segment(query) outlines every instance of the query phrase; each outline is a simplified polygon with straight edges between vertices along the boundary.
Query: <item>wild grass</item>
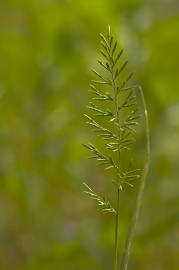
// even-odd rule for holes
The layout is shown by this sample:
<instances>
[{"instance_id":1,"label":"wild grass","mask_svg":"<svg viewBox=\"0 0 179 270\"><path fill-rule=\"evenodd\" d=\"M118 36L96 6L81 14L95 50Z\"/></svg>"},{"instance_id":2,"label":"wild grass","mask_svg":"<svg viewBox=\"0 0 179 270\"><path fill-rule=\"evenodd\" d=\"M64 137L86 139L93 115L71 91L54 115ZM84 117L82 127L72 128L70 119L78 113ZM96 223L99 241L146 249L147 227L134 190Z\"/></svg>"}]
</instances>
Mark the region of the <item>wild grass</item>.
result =
<instances>
[{"instance_id":1,"label":"wild grass","mask_svg":"<svg viewBox=\"0 0 179 270\"><path fill-rule=\"evenodd\" d=\"M112 170L112 175L111 183L114 187L116 199L115 207L106 196L101 195L96 191L89 184L83 183L85 188L85 193L92 199L96 201L99 208L103 213L114 215L115 222L114 233L114 270L127 270L132 242L137 224L142 203L142 199L150 161L150 149L149 126L148 115L143 92L141 86L130 85L133 72L128 73L128 61L122 60L123 53L123 49L120 49L117 40L111 35L110 26L106 36L100 33L101 43L101 48L100 53L101 57L98 61L99 66L98 70L92 69L92 71L97 78L92 80L90 85L91 99L88 106L89 114L85 114L86 122L96 133L103 145L102 150L97 146L91 143L84 144L91 154L90 158L95 159L98 165L103 166L105 170ZM133 187L136 180L140 182L138 193L136 200L123 254L120 262L118 253L119 245L119 230L120 214L119 210L120 202L120 195L124 190L125 185ZM127 157L131 156L132 152L132 146L136 140L136 136L138 121L141 116L141 110L145 120L147 155L143 171L130 165L132 160L126 160L126 153L128 153ZM142 111L137 100L138 92L140 95L143 106Z\"/></svg>"}]
</instances>

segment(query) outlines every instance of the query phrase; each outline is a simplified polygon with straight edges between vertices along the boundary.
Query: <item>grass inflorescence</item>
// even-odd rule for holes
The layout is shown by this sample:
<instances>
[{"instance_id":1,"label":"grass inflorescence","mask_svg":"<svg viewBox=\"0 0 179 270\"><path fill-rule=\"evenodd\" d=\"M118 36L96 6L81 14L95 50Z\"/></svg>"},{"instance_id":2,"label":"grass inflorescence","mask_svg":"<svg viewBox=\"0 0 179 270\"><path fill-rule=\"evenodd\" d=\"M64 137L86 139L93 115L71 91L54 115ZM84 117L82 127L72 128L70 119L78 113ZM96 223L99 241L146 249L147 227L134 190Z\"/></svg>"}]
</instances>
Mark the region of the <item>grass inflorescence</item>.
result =
<instances>
[{"instance_id":1,"label":"grass inflorescence","mask_svg":"<svg viewBox=\"0 0 179 270\"><path fill-rule=\"evenodd\" d=\"M91 100L87 106L89 113L84 115L86 119L86 123L96 132L96 135L100 137L103 144L103 151L90 142L83 145L88 149L91 154L90 158L95 159L97 164L103 166L105 170L112 170L114 176L111 182L113 184L116 195L116 202L114 207L110 200L96 192L92 187L83 182L85 189L85 193L92 199L96 201L100 210L104 213L109 213L115 215L115 227L114 232L115 236L114 251L114 270L126 270L129 258L131 245L133 239L141 205L144 188L149 166L150 156L149 130L148 117L144 96L141 87L130 85L130 83L133 73L128 71L128 61L122 61L122 58L124 50L119 47L118 43L111 34L110 26L106 36L100 33L101 43L101 48L100 53L101 57L98 61L99 66L99 70L91 69L96 78L92 80L90 86ZM133 187L136 180L140 180L140 184L133 215L130 226L123 255L119 265L118 245L119 247L119 214L120 194L123 190L124 184ZM136 135L139 116L139 106L137 100L137 91L139 91L141 97L146 125L147 153L147 159L143 170L131 167L131 161L127 160L128 166L124 166L125 152L132 152L131 148L136 140Z\"/></svg>"}]
</instances>

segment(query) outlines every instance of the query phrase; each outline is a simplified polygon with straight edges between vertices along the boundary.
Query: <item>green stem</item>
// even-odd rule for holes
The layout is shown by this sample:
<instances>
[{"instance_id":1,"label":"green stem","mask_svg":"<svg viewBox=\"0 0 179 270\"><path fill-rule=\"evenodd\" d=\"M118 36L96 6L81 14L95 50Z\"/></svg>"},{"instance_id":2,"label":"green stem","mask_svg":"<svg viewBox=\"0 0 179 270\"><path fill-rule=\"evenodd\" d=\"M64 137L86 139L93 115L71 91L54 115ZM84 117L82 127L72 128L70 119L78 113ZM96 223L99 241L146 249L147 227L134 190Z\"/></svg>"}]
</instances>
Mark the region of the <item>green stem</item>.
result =
<instances>
[{"instance_id":1,"label":"green stem","mask_svg":"<svg viewBox=\"0 0 179 270\"><path fill-rule=\"evenodd\" d=\"M149 125L148 114L145 100L143 92L141 87L139 87L140 94L144 109L145 120L146 130L146 135L147 151L147 155L145 164L143 172L141 179L141 183L140 184L135 207L131 223L128 233L126 244L124 252L121 263L120 270L127 270L129 259L132 241L134 237L135 232L138 221L141 208L142 204L142 199L146 182L147 177L149 169L150 161L150 132Z\"/></svg>"},{"instance_id":2,"label":"green stem","mask_svg":"<svg viewBox=\"0 0 179 270\"><path fill-rule=\"evenodd\" d=\"M114 266L114 270L117 270L118 268L118 242L119 226L119 197L120 193L119 195L120 192L118 187L117 194L117 211L116 215L115 228L115 257Z\"/></svg>"},{"instance_id":3,"label":"green stem","mask_svg":"<svg viewBox=\"0 0 179 270\"><path fill-rule=\"evenodd\" d=\"M115 225L115 251L114 266L114 270L117 270L118 268L118 249L119 231L119 208L120 194L120 190L118 185L117 187L117 207ZM112 83L115 95L114 98L115 105L115 109L116 121L118 125L119 123L119 114L118 103L118 99L116 87L115 80L114 81L113 67L112 69ZM119 182L118 178L119 172L120 174L121 164L121 153L118 145L118 161L117 178L117 182ZM120 135L121 137L120 131L121 130L117 129L118 133L118 137L120 141Z\"/></svg>"}]
</instances>

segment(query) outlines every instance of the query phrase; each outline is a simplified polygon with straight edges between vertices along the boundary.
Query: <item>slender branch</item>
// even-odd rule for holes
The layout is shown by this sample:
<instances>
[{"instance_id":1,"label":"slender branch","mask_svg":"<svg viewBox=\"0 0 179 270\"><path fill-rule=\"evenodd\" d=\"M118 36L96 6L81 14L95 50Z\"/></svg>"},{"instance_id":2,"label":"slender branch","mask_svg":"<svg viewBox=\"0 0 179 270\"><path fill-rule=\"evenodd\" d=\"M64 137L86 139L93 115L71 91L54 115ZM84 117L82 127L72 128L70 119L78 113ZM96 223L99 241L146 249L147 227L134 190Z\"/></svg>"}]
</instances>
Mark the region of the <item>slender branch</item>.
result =
<instances>
[{"instance_id":1,"label":"slender branch","mask_svg":"<svg viewBox=\"0 0 179 270\"><path fill-rule=\"evenodd\" d=\"M147 109L145 100L143 92L141 87L139 87L139 91L141 96L142 103L144 108L145 121L146 129L146 136L147 152L146 161L144 167L143 173L141 178L141 182L140 184L135 207L132 219L128 233L126 244L124 252L121 263L120 270L127 270L129 259L131 248L132 241L134 237L136 228L138 221L141 208L142 204L142 199L146 182L147 177L149 169L150 161L150 135L149 122Z\"/></svg>"}]
</instances>

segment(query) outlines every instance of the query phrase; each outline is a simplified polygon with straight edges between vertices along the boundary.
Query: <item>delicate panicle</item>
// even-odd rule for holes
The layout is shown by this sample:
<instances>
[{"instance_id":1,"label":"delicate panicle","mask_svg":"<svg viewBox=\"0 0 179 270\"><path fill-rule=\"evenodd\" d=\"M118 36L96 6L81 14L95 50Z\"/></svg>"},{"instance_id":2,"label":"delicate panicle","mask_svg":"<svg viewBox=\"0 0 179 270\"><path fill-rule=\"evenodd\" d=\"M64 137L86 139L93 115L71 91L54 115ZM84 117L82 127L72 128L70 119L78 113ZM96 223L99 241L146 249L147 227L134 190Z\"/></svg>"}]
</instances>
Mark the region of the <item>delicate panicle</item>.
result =
<instances>
[{"instance_id":1,"label":"delicate panicle","mask_svg":"<svg viewBox=\"0 0 179 270\"><path fill-rule=\"evenodd\" d=\"M127 170L123 168L123 152L131 150L132 145L135 141L135 128L138 123L138 114L136 108L137 102L135 92L135 87L128 84L134 73L130 73L124 79L129 61L122 60L123 53L123 49L120 49L117 41L111 35L110 26L106 37L102 34L100 34L101 40L101 48L100 53L102 57L98 62L101 72L95 69L92 69L93 74L97 77L97 80L93 79L90 85L91 100L87 106L91 115L85 114L85 118L87 119L87 124L96 131L98 136L102 138L103 150L99 150L93 143L83 144L90 152L92 154L90 158L97 160L97 165L103 165L105 170L112 170L113 174L115 177L114 183L117 191L117 205L116 210L112 207L108 200L94 192L87 184L84 184L86 188L85 192L91 199L96 200L103 213L114 213L116 217L115 238L115 270L118 270L118 231L119 209L119 192L123 190L123 186L126 185L133 186L133 182L140 177L138 170Z\"/></svg>"},{"instance_id":2,"label":"delicate panicle","mask_svg":"<svg viewBox=\"0 0 179 270\"><path fill-rule=\"evenodd\" d=\"M103 165L105 171L111 169L112 180L117 194L116 203L116 207L114 208L106 197L101 196L85 183L84 182L85 192L91 199L95 200L103 213L115 213L115 253L114 270L119 270L118 251L119 212L120 193L126 185L133 187L135 181L141 178L140 170L131 168L132 167L126 168L127 157L131 155L131 149L133 144L136 140L135 138L136 128L138 124L138 120L140 116L137 109L138 105L137 106L136 85L128 85L133 75L133 72L128 73L128 61L123 60L123 54L124 50L120 48L119 43L111 35L111 31L109 26L107 35L100 34L101 42L100 59L98 60L99 68L91 70L97 79L92 79L90 86L91 100L87 107L89 110L89 114L85 114L86 122L97 134L99 140L101 139L102 150L91 143L85 144L84 145L92 155L90 158L97 160L97 165ZM120 270L126 270L128 260L131 241L133 234L129 230L129 236L127 242L127 247L123 257ZM143 191L143 185L141 184L139 195L140 198ZM138 212L135 216L134 223L136 223ZM147 127L148 123L147 115L145 112ZM144 105L145 105L143 94L141 95ZM144 171L146 176L147 167ZM137 212L139 207L137 201ZM149 143L148 143L148 154L149 152ZM147 137L149 142L149 136Z\"/></svg>"},{"instance_id":3,"label":"delicate panicle","mask_svg":"<svg viewBox=\"0 0 179 270\"><path fill-rule=\"evenodd\" d=\"M121 58L124 50L119 48L118 43L111 35L110 26L106 37L100 33L102 50L100 50L103 59L98 60L98 64L103 67L104 75L95 69L91 70L98 79L99 80L92 80L90 86L90 91L92 94L92 100L87 107L90 111L92 116L85 114L87 121L86 123L96 131L98 135L104 140L105 155L92 144L85 144L85 147L93 154L91 158L95 158L100 165L105 165L105 167L116 170L122 169L118 158L119 154L125 151L129 151L135 140L134 135L138 117L137 112L135 109L136 103L135 87L127 85L133 74L131 73L120 83L121 74L127 67L129 61L121 61L119 65L119 61ZM108 120L108 125L101 124L100 122L101 116ZM126 119L123 115L123 110L129 110ZM93 117L100 117L98 121ZM102 101L104 106L100 105ZM120 96L124 93L124 97ZM117 177L119 179L119 173ZM111 156L112 153L113 159Z\"/></svg>"}]
</instances>

